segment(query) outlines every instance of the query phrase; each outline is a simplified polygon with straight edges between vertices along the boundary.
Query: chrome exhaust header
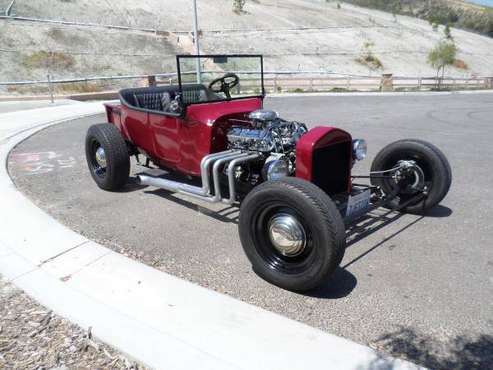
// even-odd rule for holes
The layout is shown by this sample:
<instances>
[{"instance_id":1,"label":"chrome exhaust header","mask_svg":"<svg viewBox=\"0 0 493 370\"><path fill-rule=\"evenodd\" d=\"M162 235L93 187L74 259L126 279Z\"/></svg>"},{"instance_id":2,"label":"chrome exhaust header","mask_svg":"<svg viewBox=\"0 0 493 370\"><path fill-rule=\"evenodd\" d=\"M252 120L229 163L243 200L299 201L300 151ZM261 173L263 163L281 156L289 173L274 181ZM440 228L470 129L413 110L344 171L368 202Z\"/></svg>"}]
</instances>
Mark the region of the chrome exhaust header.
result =
<instances>
[{"instance_id":1,"label":"chrome exhaust header","mask_svg":"<svg viewBox=\"0 0 493 370\"><path fill-rule=\"evenodd\" d=\"M236 199L236 191L234 175L234 170L239 164L256 159L260 156L260 154L249 152L243 152L239 150L228 150L222 152L214 153L204 157L201 162L201 173L202 187L195 186L180 182L147 175L137 175L137 181L139 184L156 187L178 193L184 194L209 202L214 203L223 202L229 204L233 204ZM229 199L223 199L221 195L221 190L219 178L221 168L229 162L227 172L229 192ZM210 187L210 169L212 165L212 172L214 195L212 195Z\"/></svg>"}]
</instances>

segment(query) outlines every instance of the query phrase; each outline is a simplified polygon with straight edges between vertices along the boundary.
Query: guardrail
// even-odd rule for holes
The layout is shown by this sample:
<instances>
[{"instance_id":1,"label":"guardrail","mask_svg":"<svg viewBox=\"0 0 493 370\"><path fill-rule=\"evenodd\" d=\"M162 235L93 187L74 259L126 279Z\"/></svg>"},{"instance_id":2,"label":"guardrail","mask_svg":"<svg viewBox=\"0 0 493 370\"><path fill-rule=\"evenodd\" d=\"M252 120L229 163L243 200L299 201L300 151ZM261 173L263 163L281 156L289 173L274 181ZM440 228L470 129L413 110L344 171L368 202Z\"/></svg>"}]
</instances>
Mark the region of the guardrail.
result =
<instances>
[{"instance_id":1,"label":"guardrail","mask_svg":"<svg viewBox=\"0 0 493 370\"><path fill-rule=\"evenodd\" d=\"M266 91L271 93L294 92L356 91L417 91L437 89L493 89L493 77L481 77L469 78L447 77L442 78L432 77L412 77L394 76L390 74L384 74L380 76L368 76L319 71L265 71L264 82ZM51 100L57 94L70 92L71 87L76 92L97 92L107 90L115 90L125 85L116 81L131 80L136 81L131 85L150 86L173 84L177 84L177 73L162 73L162 74L110 76L101 76L66 79L55 79L49 74L46 80L14 81L0 82L0 86L6 86L9 92L19 92L18 86L24 86L29 85L34 86L31 90L43 91L51 96ZM246 71L239 71L235 73L246 76L241 78L241 90L260 90L260 78L249 78L248 75L258 75L258 72ZM202 71L203 74L219 73L216 71ZM184 75L192 75L196 72L185 72Z\"/></svg>"},{"instance_id":2,"label":"guardrail","mask_svg":"<svg viewBox=\"0 0 493 370\"><path fill-rule=\"evenodd\" d=\"M440 89L493 89L493 77L469 78L461 78L447 77L443 78L427 77L398 77L391 76L343 77L296 77L288 78L281 76L275 76L265 79L265 86L266 90L274 92L280 92L298 90L301 92L309 92L339 90L355 91L370 91L374 90L385 91L415 90L419 91L423 90ZM255 84L253 82L242 80L243 85Z\"/></svg>"}]
</instances>

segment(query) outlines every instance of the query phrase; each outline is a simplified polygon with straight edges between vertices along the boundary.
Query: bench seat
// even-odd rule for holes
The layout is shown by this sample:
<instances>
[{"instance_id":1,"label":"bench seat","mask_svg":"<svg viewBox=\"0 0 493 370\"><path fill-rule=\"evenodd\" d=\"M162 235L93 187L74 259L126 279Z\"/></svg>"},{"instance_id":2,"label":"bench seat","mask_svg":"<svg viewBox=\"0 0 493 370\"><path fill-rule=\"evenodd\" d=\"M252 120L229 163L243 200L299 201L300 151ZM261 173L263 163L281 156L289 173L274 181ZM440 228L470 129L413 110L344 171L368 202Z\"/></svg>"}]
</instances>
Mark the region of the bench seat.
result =
<instances>
[{"instance_id":1,"label":"bench seat","mask_svg":"<svg viewBox=\"0 0 493 370\"><path fill-rule=\"evenodd\" d=\"M164 112L170 112L169 109L171 101L175 99L179 91L179 85L171 85L168 86L122 89L119 93L120 101L125 105L141 109ZM186 104L200 103L220 99L220 97L213 93L202 84L188 84L183 86L182 101Z\"/></svg>"}]
</instances>

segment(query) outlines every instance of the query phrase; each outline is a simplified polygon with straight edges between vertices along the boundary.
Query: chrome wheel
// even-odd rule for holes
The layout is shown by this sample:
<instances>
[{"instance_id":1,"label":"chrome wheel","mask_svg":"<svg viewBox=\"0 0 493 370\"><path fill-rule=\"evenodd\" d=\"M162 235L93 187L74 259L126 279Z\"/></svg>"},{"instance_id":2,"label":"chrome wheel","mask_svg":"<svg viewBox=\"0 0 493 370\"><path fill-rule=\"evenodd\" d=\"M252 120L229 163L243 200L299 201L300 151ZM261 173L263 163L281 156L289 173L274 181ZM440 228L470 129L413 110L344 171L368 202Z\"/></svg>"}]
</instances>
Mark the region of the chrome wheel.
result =
<instances>
[{"instance_id":1,"label":"chrome wheel","mask_svg":"<svg viewBox=\"0 0 493 370\"><path fill-rule=\"evenodd\" d=\"M303 253L306 245L306 233L301 223L297 220L295 216L285 213L275 214L270 220L268 228L270 241L276 250L284 256L289 257L295 257Z\"/></svg>"},{"instance_id":2,"label":"chrome wheel","mask_svg":"<svg viewBox=\"0 0 493 370\"><path fill-rule=\"evenodd\" d=\"M106 155L104 149L101 147L100 147L96 150L95 157L96 161L101 168L106 168L107 164L106 159Z\"/></svg>"},{"instance_id":3,"label":"chrome wheel","mask_svg":"<svg viewBox=\"0 0 493 370\"><path fill-rule=\"evenodd\" d=\"M90 152L89 163L93 173L98 177L102 179L105 178L108 166L107 157L106 152L100 143L93 137L90 142L89 148Z\"/></svg>"}]
</instances>

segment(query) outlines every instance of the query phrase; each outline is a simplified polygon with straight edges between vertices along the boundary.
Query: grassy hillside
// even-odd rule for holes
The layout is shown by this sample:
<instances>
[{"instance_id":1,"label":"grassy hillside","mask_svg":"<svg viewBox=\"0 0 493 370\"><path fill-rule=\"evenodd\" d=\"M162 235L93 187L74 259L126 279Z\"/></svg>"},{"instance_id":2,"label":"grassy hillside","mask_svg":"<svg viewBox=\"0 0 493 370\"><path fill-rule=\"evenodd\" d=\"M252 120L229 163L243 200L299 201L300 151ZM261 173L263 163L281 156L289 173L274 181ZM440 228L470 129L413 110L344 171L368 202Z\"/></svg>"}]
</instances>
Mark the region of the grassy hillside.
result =
<instances>
[{"instance_id":1,"label":"grassy hillside","mask_svg":"<svg viewBox=\"0 0 493 370\"><path fill-rule=\"evenodd\" d=\"M336 1L316 0L248 0L242 13L233 12L231 0L199 0L198 5L202 53L262 53L265 57L266 70L297 71L328 71L333 73L380 76L383 72L403 76L433 76L436 72L427 62L428 53L444 36L444 26L434 27L424 20L356 6ZM160 0L34 0L16 0L15 16L91 23L99 26L68 25L0 18L0 61L2 81L45 79L48 73L55 78L165 73L175 71L175 54L192 52L192 1ZM447 69L446 75L458 76L493 76L493 38L453 28L452 35L459 49L458 59L463 62ZM132 27L128 30L106 28L107 24ZM86 86L88 90L98 87ZM144 31L143 28L157 31Z\"/></svg>"},{"instance_id":2,"label":"grassy hillside","mask_svg":"<svg viewBox=\"0 0 493 370\"><path fill-rule=\"evenodd\" d=\"M345 2L361 6L387 11L395 14L399 14L415 16L433 23L452 26L470 30L484 34L493 37L493 8L474 4L459 0L392 0L388 1L382 0L346 0Z\"/></svg>"}]
</instances>

